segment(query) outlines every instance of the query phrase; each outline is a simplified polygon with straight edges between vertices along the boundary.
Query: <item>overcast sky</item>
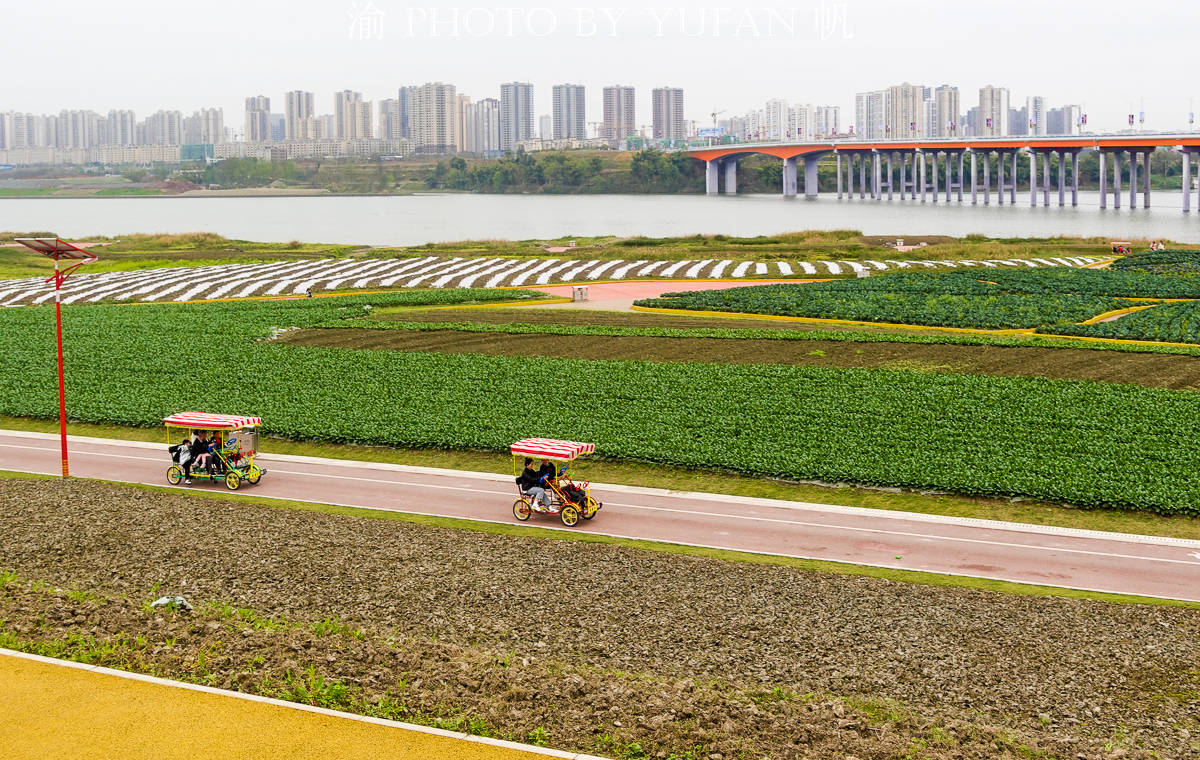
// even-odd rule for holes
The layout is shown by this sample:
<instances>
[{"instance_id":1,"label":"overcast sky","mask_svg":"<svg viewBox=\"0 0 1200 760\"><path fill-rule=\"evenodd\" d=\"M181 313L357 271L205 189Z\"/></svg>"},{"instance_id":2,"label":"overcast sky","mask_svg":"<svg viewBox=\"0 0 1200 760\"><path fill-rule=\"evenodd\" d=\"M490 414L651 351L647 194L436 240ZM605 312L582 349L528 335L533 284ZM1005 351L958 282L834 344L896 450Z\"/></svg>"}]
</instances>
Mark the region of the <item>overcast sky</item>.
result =
<instances>
[{"instance_id":1,"label":"overcast sky","mask_svg":"<svg viewBox=\"0 0 1200 760\"><path fill-rule=\"evenodd\" d=\"M650 123L650 88L661 85L683 87L688 118L708 122L714 109L738 116L772 98L842 106L842 128L854 123L854 93L901 83L959 86L963 111L978 103L978 88L988 83L1010 88L1013 107L1030 95L1045 95L1049 107L1081 103L1094 130L1123 129L1129 113L1146 112L1146 129L1186 130L1189 111L1200 107L1194 37L1200 12L1193 0L1010 0L996 5L970 0L799 0L770 3L627 2L468 0L459 3L430 0L209 0L205 2L128 0L0 0L4 29L5 68L0 77L0 109L50 114L64 108L133 108L140 119L161 107L190 113L200 107L223 106L227 126L241 127L244 97L264 93L281 113L285 90L315 91L319 113L332 112L334 91L352 88L371 101L395 96L398 86L444 80L473 98L497 97L501 81L529 81L535 85L535 114L550 112L552 84L571 82L588 86L588 120L599 121L602 86L619 83L637 87L637 123Z\"/></svg>"}]
</instances>

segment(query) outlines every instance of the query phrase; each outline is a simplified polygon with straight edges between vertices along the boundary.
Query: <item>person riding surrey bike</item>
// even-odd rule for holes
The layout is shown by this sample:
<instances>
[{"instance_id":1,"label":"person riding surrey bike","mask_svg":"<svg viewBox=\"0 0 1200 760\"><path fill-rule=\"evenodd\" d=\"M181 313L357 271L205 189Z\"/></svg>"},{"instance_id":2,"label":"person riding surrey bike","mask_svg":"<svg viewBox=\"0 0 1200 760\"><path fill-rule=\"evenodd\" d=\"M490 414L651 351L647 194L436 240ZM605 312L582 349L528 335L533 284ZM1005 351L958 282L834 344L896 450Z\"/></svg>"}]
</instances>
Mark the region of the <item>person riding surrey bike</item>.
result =
<instances>
[{"instance_id":1,"label":"person riding surrey bike","mask_svg":"<svg viewBox=\"0 0 1200 760\"><path fill-rule=\"evenodd\" d=\"M529 496L535 502L540 500L544 510L549 510L551 503L550 495L545 486L541 471L534 471L532 458L526 458L524 462L524 468L520 476L515 479L522 493Z\"/></svg>"}]
</instances>

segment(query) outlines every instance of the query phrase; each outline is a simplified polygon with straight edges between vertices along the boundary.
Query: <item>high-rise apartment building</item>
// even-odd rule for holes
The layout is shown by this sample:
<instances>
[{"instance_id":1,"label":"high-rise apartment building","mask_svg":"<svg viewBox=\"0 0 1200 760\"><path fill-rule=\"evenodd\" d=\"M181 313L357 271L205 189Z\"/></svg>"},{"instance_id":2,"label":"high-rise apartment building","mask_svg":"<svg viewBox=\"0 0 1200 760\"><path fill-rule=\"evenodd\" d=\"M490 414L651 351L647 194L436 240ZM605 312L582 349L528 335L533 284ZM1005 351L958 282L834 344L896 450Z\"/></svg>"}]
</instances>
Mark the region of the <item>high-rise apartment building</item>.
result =
<instances>
[{"instance_id":1,"label":"high-rise apartment building","mask_svg":"<svg viewBox=\"0 0 1200 760\"><path fill-rule=\"evenodd\" d=\"M1047 134L1058 135L1068 135L1081 131L1082 109L1077 105L1068 105L1060 108L1047 110L1046 115Z\"/></svg>"},{"instance_id":2,"label":"high-rise apartment building","mask_svg":"<svg viewBox=\"0 0 1200 760\"><path fill-rule=\"evenodd\" d=\"M314 93L297 90L285 93L285 138L289 140L308 139L305 134L308 130L307 121L315 116Z\"/></svg>"},{"instance_id":3,"label":"high-rise apartment building","mask_svg":"<svg viewBox=\"0 0 1200 760\"><path fill-rule=\"evenodd\" d=\"M943 85L936 88L933 99L933 119L931 135L935 137L950 137L963 134L960 124L960 94L958 88L948 85Z\"/></svg>"},{"instance_id":4,"label":"high-rise apartment building","mask_svg":"<svg viewBox=\"0 0 1200 760\"><path fill-rule=\"evenodd\" d=\"M760 140L779 141L792 136L795 126L793 111L786 100L776 98L767 101L763 107L760 123Z\"/></svg>"},{"instance_id":5,"label":"high-rise apartment building","mask_svg":"<svg viewBox=\"0 0 1200 760\"><path fill-rule=\"evenodd\" d=\"M923 86L904 83L900 85L889 87L887 91L887 124L892 139L912 139L925 135L925 90Z\"/></svg>"},{"instance_id":6,"label":"high-rise apartment building","mask_svg":"<svg viewBox=\"0 0 1200 760\"><path fill-rule=\"evenodd\" d=\"M466 140L466 117L467 109L471 103L471 97L464 94L457 94L455 105L455 143L457 151L463 151Z\"/></svg>"},{"instance_id":7,"label":"high-rise apartment building","mask_svg":"<svg viewBox=\"0 0 1200 760\"><path fill-rule=\"evenodd\" d=\"M635 91L633 87L614 85L603 88L603 119L599 136L609 141L616 146L626 138L636 134Z\"/></svg>"},{"instance_id":8,"label":"high-rise apartment building","mask_svg":"<svg viewBox=\"0 0 1200 760\"><path fill-rule=\"evenodd\" d=\"M268 142L272 140L270 118L270 97L260 95L245 98L245 110L243 140L247 142Z\"/></svg>"},{"instance_id":9,"label":"high-rise apartment building","mask_svg":"<svg viewBox=\"0 0 1200 760\"><path fill-rule=\"evenodd\" d=\"M652 90L652 120L653 138L658 139L685 139L687 135L684 114L684 92L681 88L661 87Z\"/></svg>"},{"instance_id":10,"label":"high-rise apartment building","mask_svg":"<svg viewBox=\"0 0 1200 760\"><path fill-rule=\"evenodd\" d=\"M1029 128L1028 134L1033 135L1047 135L1047 116L1045 98L1041 96L1029 96L1026 100L1026 117Z\"/></svg>"},{"instance_id":11,"label":"high-rise apartment building","mask_svg":"<svg viewBox=\"0 0 1200 760\"><path fill-rule=\"evenodd\" d=\"M549 114L543 114L538 117L538 126L537 135L540 140L549 140L553 138L553 117Z\"/></svg>"},{"instance_id":12,"label":"high-rise apartment building","mask_svg":"<svg viewBox=\"0 0 1200 760\"><path fill-rule=\"evenodd\" d=\"M205 108L194 112L192 116L183 119L183 143L190 144L214 144L224 142L224 131L223 110L219 108Z\"/></svg>"},{"instance_id":13,"label":"high-rise apartment building","mask_svg":"<svg viewBox=\"0 0 1200 760\"><path fill-rule=\"evenodd\" d=\"M178 145L182 144L183 133L182 116L181 112L160 110L146 119L144 144L155 145Z\"/></svg>"},{"instance_id":14,"label":"high-rise apartment building","mask_svg":"<svg viewBox=\"0 0 1200 760\"><path fill-rule=\"evenodd\" d=\"M494 156L500 154L500 100L493 98L486 98L465 106L465 143L461 147L464 152L482 156Z\"/></svg>"},{"instance_id":15,"label":"high-rise apartment building","mask_svg":"<svg viewBox=\"0 0 1200 760\"><path fill-rule=\"evenodd\" d=\"M586 105L585 100L585 86L576 84L563 84L552 87L553 139L573 138L578 139L587 139Z\"/></svg>"},{"instance_id":16,"label":"high-rise apartment building","mask_svg":"<svg viewBox=\"0 0 1200 760\"><path fill-rule=\"evenodd\" d=\"M887 90L857 93L855 99L855 129L857 136L863 139L876 140L887 139L892 136L887 128Z\"/></svg>"},{"instance_id":17,"label":"high-rise apartment building","mask_svg":"<svg viewBox=\"0 0 1200 760\"><path fill-rule=\"evenodd\" d=\"M275 142L281 142L287 139L286 134L286 119L284 114L273 113L269 115L270 121L270 130L271 140Z\"/></svg>"},{"instance_id":18,"label":"high-rise apartment building","mask_svg":"<svg viewBox=\"0 0 1200 760\"><path fill-rule=\"evenodd\" d=\"M978 136L1002 136L1010 134L1009 123L1009 92L1007 88L997 88L989 84L979 90Z\"/></svg>"},{"instance_id":19,"label":"high-rise apartment building","mask_svg":"<svg viewBox=\"0 0 1200 760\"><path fill-rule=\"evenodd\" d=\"M533 86L529 83L513 82L501 84L501 149L506 152L513 150L517 142L534 138Z\"/></svg>"},{"instance_id":20,"label":"high-rise apartment building","mask_svg":"<svg viewBox=\"0 0 1200 760\"><path fill-rule=\"evenodd\" d=\"M107 144L122 147L136 145L136 128L137 122L135 113L131 110L110 110L107 116Z\"/></svg>"},{"instance_id":21,"label":"high-rise apartment building","mask_svg":"<svg viewBox=\"0 0 1200 760\"><path fill-rule=\"evenodd\" d=\"M816 138L833 136L841 133L840 114L840 106L827 106L817 106L812 109L812 120L810 137Z\"/></svg>"},{"instance_id":22,"label":"high-rise apartment building","mask_svg":"<svg viewBox=\"0 0 1200 760\"><path fill-rule=\"evenodd\" d=\"M383 139L400 139L400 108L398 99L384 99L379 102L379 136Z\"/></svg>"},{"instance_id":23,"label":"high-rise apartment building","mask_svg":"<svg viewBox=\"0 0 1200 760\"><path fill-rule=\"evenodd\" d=\"M451 153L458 151L455 140L457 95L455 85L436 82L425 84L412 90L411 99L410 129L416 152L428 154Z\"/></svg>"},{"instance_id":24,"label":"high-rise apartment building","mask_svg":"<svg viewBox=\"0 0 1200 760\"><path fill-rule=\"evenodd\" d=\"M398 137L407 138L413 138L411 126L412 98L418 86L404 86L399 88L398 92L399 126L400 132Z\"/></svg>"},{"instance_id":25,"label":"high-rise apartment building","mask_svg":"<svg viewBox=\"0 0 1200 760\"><path fill-rule=\"evenodd\" d=\"M370 101L363 101L361 93L345 90L334 94L334 136L340 139L366 139L374 137L372 107Z\"/></svg>"}]
</instances>

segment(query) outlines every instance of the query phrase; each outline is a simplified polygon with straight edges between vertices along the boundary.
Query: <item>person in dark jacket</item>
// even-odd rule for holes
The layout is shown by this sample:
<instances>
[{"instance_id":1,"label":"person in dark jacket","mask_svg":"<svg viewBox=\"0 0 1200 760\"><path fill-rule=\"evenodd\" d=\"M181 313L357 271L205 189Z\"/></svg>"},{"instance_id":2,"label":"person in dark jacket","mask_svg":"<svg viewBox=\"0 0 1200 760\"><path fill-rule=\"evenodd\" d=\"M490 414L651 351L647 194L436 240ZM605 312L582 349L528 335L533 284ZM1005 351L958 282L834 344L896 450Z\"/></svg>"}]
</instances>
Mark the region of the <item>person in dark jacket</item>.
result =
<instances>
[{"instance_id":1,"label":"person in dark jacket","mask_svg":"<svg viewBox=\"0 0 1200 760\"><path fill-rule=\"evenodd\" d=\"M172 460L181 467L183 474L183 481L186 485L191 483L191 466L193 459L191 452L191 445L192 441L190 437L186 436L178 444L168 447L168 450L171 454Z\"/></svg>"},{"instance_id":2,"label":"person in dark jacket","mask_svg":"<svg viewBox=\"0 0 1200 760\"><path fill-rule=\"evenodd\" d=\"M517 477L516 481L522 493L531 497L535 503L540 500L544 511L548 511L550 507L550 495L543 486L540 472L533 469L533 461L530 457L524 460L524 468L521 475Z\"/></svg>"},{"instance_id":3,"label":"person in dark jacket","mask_svg":"<svg viewBox=\"0 0 1200 760\"><path fill-rule=\"evenodd\" d=\"M191 450L195 466L198 468L210 466L211 456L209 449L209 444L206 431L198 431L193 437L191 443Z\"/></svg>"}]
</instances>

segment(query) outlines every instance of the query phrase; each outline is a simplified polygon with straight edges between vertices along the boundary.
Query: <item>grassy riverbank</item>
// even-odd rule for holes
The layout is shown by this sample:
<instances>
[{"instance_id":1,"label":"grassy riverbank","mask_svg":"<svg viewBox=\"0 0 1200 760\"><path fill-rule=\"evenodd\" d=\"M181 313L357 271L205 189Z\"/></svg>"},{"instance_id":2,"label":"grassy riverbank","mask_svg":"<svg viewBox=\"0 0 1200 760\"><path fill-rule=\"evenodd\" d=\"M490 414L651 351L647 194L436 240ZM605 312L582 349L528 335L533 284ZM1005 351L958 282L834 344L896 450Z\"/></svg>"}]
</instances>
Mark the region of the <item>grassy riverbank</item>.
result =
<instances>
[{"instance_id":1,"label":"grassy riverbank","mask_svg":"<svg viewBox=\"0 0 1200 760\"><path fill-rule=\"evenodd\" d=\"M861 260L890 258L944 260L1106 255L1111 251L1107 238L1056 237L1052 238L991 238L976 234L960 238L945 236L904 236L906 245L926 245L903 254L886 245L897 240L892 236L866 236L855 230L807 230L774 235L747 237L723 235L697 235L678 237L565 236L555 239L499 240L472 240L399 247L374 247L345 242L269 242L229 239L212 233L164 234L132 234L115 237L87 236L74 239L89 244L100 260L87 266L88 273L133 269L327 258L423 256L551 257L566 259L681 260L685 259L784 260ZM17 237L54 236L53 230L0 232L0 279L48 276L53 264L21 246L5 245Z\"/></svg>"}]
</instances>

